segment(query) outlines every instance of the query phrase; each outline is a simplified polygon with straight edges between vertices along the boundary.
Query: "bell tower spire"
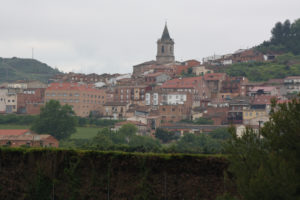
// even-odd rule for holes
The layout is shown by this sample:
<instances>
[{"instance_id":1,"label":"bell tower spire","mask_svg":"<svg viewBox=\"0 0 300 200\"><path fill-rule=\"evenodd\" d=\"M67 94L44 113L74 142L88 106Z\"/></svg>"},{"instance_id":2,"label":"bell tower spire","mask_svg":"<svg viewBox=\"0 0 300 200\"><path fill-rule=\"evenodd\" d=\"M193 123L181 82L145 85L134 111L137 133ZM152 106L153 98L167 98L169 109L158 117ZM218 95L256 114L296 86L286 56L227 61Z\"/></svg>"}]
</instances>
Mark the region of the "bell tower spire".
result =
<instances>
[{"instance_id":1,"label":"bell tower spire","mask_svg":"<svg viewBox=\"0 0 300 200\"><path fill-rule=\"evenodd\" d=\"M174 42L172 38L170 36L167 25L167 21L165 24L165 26L161 37L157 42L157 53L156 60L158 64L162 64L173 63L175 62L174 51Z\"/></svg>"}]
</instances>

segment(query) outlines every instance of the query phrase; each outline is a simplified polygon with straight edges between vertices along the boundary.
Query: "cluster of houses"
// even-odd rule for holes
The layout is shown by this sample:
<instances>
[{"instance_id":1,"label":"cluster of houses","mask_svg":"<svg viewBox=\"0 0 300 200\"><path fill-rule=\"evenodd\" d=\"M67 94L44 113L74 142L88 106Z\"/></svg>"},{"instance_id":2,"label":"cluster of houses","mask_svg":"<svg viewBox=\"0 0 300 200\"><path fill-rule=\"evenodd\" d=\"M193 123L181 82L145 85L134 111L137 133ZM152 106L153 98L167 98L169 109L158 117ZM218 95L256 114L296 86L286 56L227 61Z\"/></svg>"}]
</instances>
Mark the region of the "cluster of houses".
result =
<instances>
[{"instance_id":1,"label":"cluster of houses","mask_svg":"<svg viewBox=\"0 0 300 200\"><path fill-rule=\"evenodd\" d=\"M0 129L0 146L6 146L17 147L21 146L26 147L58 147L59 143L57 139L56 139L52 136L48 134L37 134L27 129Z\"/></svg>"},{"instance_id":2,"label":"cluster of houses","mask_svg":"<svg viewBox=\"0 0 300 200\"><path fill-rule=\"evenodd\" d=\"M153 133L157 127L162 127L182 134L186 132L197 133L208 132L221 127L225 127L229 124L258 127L269 119L270 105L273 98L281 102L288 101L290 95L300 92L300 76L293 76L282 79L273 79L266 82L250 82L244 77L231 77L224 73L215 73L209 66L216 63L231 64L237 62L264 61L274 58L269 55L262 55L250 50L241 51L225 56L209 58L205 58L202 63L196 60L188 60L184 62L175 62L174 51L174 42L165 26L162 36L157 42L157 53L156 60L149 61L133 66L133 74L104 74L100 75L71 73L54 76L47 85L37 81L21 81L13 83L5 83L0 86L0 113L38 114L41 106L53 99L58 101L62 104L68 104L72 107L76 115L87 118L91 114L101 118L126 120L126 122L121 122L115 126L116 131L123 123L131 123L137 126L140 134L145 135ZM182 121L194 120L198 118L205 118L213 121L213 125L190 125Z\"/></svg>"}]
</instances>

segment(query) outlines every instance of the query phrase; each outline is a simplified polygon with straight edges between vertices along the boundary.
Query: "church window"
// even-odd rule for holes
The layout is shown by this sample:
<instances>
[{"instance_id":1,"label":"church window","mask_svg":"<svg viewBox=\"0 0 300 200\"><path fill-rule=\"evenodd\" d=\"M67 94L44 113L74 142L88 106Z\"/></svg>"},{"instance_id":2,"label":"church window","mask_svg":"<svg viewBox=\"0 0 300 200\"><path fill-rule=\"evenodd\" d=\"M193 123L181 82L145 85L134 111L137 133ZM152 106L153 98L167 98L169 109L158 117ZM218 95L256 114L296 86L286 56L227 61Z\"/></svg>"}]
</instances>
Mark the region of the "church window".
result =
<instances>
[{"instance_id":1,"label":"church window","mask_svg":"<svg viewBox=\"0 0 300 200\"><path fill-rule=\"evenodd\" d=\"M162 53L164 53L164 46L162 46L162 50L161 48Z\"/></svg>"}]
</instances>

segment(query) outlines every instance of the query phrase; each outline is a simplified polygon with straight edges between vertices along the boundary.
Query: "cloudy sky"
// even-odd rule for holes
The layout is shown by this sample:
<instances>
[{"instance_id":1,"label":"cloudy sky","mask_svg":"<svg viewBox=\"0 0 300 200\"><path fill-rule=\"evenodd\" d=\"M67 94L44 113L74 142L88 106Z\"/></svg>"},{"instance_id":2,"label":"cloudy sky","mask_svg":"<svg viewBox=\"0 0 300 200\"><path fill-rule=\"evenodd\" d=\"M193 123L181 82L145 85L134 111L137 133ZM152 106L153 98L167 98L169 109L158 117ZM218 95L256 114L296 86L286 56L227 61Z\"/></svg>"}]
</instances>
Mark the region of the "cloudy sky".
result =
<instances>
[{"instance_id":1,"label":"cloudy sky","mask_svg":"<svg viewBox=\"0 0 300 200\"><path fill-rule=\"evenodd\" d=\"M189 59L198 59L215 54L226 54L236 50L254 46L270 38L270 31L276 22L288 19L292 21L300 17L300 0L294 0L153 0L0 0L0 57L13 57L30 58L32 54L32 48L34 48L34 58L66 72L97 73L125 73L132 72L132 65L155 59L156 53L156 41L161 36L166 19L170 34L175 41L175 60L182 61Z\"/></svg>"}]
</instances>

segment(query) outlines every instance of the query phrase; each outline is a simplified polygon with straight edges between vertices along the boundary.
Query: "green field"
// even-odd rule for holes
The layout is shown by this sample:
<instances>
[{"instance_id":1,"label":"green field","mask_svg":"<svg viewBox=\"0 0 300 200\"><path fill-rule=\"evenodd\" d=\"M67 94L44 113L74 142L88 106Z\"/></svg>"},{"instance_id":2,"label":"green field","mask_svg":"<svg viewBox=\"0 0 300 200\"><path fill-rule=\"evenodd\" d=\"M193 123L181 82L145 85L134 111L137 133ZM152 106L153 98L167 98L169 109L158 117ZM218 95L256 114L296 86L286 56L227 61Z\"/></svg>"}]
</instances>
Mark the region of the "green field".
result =
<instances>
[{"instance_id":1,"label":"green field","mask_svg":"<svg viewBox=\"0 0 300 200\"><path fill-rule=\"evenodd\" d=\"M100 129L101 128L91 127L76 127L76 133L75 133L71 135L71 139L90 139L96 136L98 132Z\"/></svg>"},{"instance_id":2,"label":"green field","mask_svg":"<svg viewBox=\"0 0 300 200\"><path fill-rule=\"evenodd\" d=\"M88 139L92 138L96 136L100 128L92 127L76 127L76 131L73 135L72 133L71 139ZM28 125L22 125L4 124L0 124L0 129L28 129L31 127Z\"/></svg>"}]
</instances>

